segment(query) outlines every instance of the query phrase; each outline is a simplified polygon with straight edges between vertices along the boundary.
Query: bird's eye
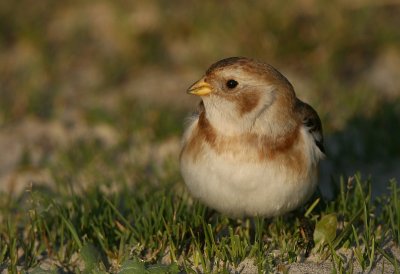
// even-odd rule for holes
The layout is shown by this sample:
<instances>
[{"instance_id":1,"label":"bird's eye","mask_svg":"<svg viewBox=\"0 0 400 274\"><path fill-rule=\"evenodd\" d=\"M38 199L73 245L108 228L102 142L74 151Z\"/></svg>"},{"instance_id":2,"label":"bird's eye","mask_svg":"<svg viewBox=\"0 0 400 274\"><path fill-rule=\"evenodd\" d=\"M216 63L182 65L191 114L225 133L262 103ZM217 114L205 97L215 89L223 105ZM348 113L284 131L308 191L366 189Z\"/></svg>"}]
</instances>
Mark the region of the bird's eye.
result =
<instances>
[{"instance_id":1,"label":"bird's eye","mask_svg":"<svg viewBox=\"0 0 400 274\"><path fill-rule=\"evenodd\" d=\"M226 82L226 86L230 89L234 89L238 84L238 82L232 79L231 79Z\"/></svg>"}]
</instances>

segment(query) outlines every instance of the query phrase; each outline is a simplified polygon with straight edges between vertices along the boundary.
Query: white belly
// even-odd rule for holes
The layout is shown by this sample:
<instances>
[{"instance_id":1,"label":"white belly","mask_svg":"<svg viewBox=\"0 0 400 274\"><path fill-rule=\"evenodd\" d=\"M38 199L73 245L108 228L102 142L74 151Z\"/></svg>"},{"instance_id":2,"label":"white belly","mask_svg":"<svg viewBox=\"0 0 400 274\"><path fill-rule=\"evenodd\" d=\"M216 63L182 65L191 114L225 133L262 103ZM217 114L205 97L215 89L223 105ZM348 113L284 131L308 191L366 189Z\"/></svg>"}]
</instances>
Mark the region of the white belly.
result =
<instances>
[{"instance_id":1,"label":"white belly","mask_svg":"<svg viewBox=\"0 0 400 274\"><path fill-rule=\"evenodd\" d=\"M286 166L280 161L246 162L241 161L229 154L218 154L209 147L205 147L202 156L194 160L187 157L181 157L181 173L192 195L211 207L230 216L262 216L269 217L283 214L294 209L304 203L314 191L317 184L317 161L308 156L302 172L298 172ZM310 145L310 149L314 149L308 142L306 146Z\"/></svg>"}]
</instances>

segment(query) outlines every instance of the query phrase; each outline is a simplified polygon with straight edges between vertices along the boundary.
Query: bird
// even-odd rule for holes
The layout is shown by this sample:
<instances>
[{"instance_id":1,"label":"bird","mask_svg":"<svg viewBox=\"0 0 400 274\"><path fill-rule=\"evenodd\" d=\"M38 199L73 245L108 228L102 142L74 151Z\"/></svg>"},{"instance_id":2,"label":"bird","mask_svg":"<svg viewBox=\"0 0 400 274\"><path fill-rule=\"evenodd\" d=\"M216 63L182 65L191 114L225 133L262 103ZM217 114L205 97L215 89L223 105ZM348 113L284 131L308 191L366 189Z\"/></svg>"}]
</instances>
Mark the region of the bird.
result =
<instances>
[{"instance_id":1,"label":"bird","mask_svg":"<svg viewBox=\"0 0 400 274\"><path fill-rule=\"evenodd\" d=\"M198 96L201 100L196 111L189 117L183 135L180 156L180 169L184 182L193 197L213 209L230 217L271 217L283 215L303 205L313 194L318 184L318 167L325 154L321 121L317 113L311 106L297 98L292 84L274 67L261 61L245 57L229 57L212 64L206 71L204 76L188 88L187 93Z\"/></svg>"}]
</instances>

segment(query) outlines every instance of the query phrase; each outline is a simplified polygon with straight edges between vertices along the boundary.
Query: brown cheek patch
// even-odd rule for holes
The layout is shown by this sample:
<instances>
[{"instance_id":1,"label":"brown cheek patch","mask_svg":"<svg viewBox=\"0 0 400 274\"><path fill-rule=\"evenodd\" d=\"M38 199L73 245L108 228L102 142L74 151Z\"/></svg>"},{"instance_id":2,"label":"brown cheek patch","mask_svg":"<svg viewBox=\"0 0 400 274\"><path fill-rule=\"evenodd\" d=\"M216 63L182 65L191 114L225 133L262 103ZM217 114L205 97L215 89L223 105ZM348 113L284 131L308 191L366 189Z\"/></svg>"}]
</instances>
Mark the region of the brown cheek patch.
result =
<instances>
[{"instance_id":1,"label":"brown cheek patch","mask_svg":"<svg viewBox=\"0 0 400 274\"><path fill-rule=\"evenodd\" d=\"M245 114L250 112L256 108L259 103L260 99L260 94L256 92L245 92L238 95L236 102L240 115L241 117Z\"/></svg>"},{"instance_id":2,"label":"brown cheek patch","mask_svg":"<svg viewBox=\"0 0 400 274\"><path fill-rule=\"evenodd\" d=\"M261 98L261 94L258 92L252 92L247 90L236 94L227 94L221 93L218 95L229 101L235 104L236 107L240 115L241 116L246 115L245 114L250 112L256 108L259 103Z\"/></svg>"}]
</instances>

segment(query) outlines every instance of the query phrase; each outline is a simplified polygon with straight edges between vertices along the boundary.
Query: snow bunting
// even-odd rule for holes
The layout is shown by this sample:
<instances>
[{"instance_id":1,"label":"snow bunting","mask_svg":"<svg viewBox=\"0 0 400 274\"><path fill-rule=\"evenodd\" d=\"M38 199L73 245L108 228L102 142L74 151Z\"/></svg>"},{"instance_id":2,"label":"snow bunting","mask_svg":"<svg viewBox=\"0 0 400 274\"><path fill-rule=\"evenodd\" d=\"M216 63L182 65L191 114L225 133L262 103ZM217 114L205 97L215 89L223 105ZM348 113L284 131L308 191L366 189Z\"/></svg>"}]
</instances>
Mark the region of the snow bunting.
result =
<instances>
[{"instance_id":1,"label":"snow bunting","mask_svg":"<svg viewBox=\"0 0 400 274\"><path fill-rule=\"evenodd\" d=\"M312 107L298 99L290 82L272 66L255 60L242 57L231 57L213 64L206 72L205 76L191 86L187 92L202 97L198 110L190 119L183 138L180 160L181 174L192 195L210 207L232 217L251 216L259 216L270 217L284 214L298 207L307 201L317 186L319 161L324 157L323 137L321 123L317 113Z\"/></svg>"}]
</instances>

